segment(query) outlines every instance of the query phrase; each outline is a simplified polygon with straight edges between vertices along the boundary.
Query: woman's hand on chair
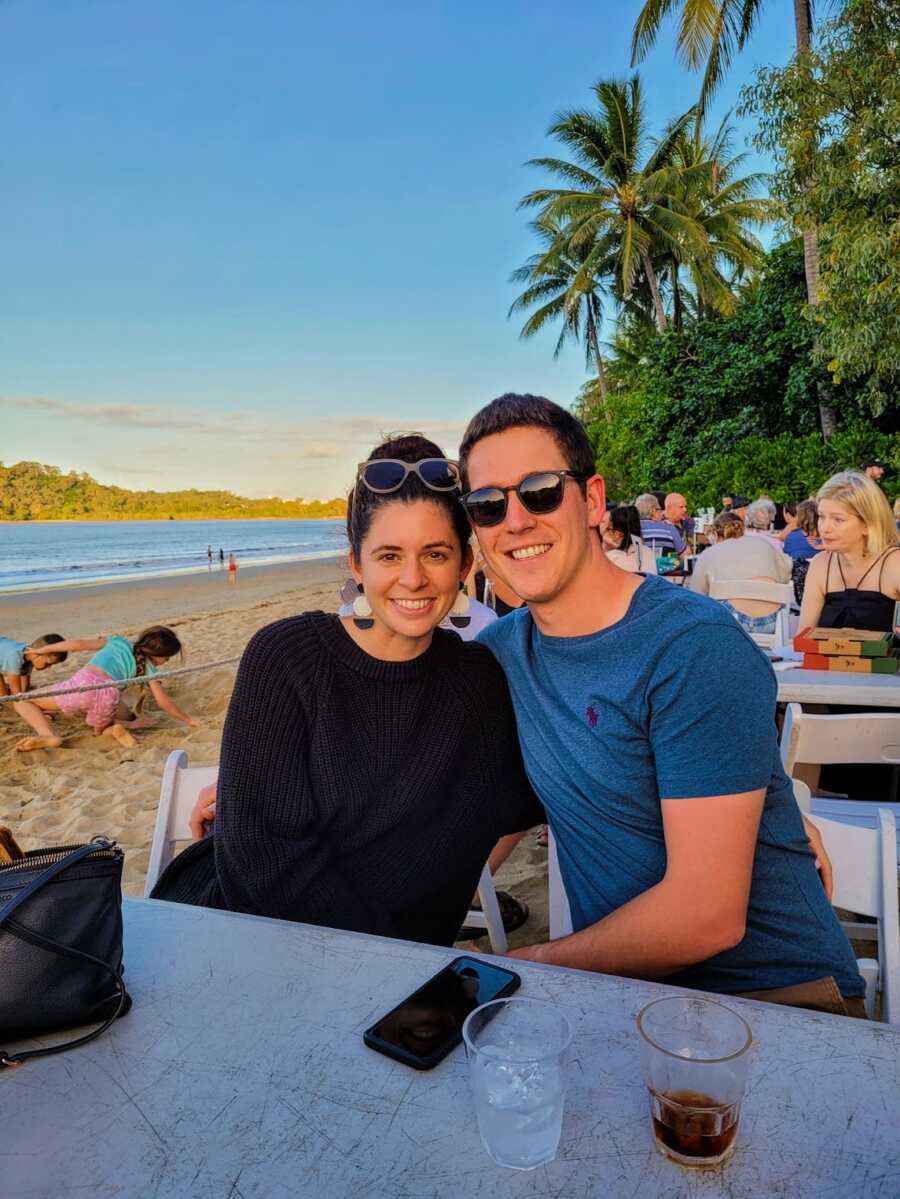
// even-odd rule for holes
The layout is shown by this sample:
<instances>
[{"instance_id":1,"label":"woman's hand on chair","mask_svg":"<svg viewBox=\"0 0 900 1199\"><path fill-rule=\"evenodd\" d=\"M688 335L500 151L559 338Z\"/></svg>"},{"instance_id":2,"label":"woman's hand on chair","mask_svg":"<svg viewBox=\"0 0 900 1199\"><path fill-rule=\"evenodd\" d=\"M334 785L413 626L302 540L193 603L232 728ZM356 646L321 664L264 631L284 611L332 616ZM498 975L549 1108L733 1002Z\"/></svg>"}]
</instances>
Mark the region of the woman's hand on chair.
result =
<instances>
[{"instance_id":1,"label":"woman's hand on chair","mask_svg":"<svg viewBox=\"0 0 900 1199\"><path fill-rule=\"evenodd\" d=\"M193 841L201 841L209 831L215 818L216 810L216 783L212 783L201 789L191 814L190 821L190 828Z\"/></svg>"}]
</instances>

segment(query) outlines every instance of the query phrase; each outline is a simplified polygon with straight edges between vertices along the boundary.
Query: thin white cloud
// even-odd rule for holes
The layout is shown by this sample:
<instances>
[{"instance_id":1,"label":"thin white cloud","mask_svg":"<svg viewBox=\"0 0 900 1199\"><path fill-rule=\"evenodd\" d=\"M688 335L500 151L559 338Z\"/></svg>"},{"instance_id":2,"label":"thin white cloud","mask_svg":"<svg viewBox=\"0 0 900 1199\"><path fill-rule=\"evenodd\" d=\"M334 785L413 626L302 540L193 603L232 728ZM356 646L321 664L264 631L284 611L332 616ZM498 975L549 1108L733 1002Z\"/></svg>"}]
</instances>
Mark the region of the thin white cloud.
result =
<instances>
[{"instance_id":1,"label":"thin white cloud","mask_svg":"<svg viewBox=\"0 0 900 1199\"><path fill-rule=\"evenodd\" d=\"M287 421L277 417L265 419L250 411L234 410L213 415L190 409L171 411L129 403L98 404L59 400L42 396L0 396L0 406L19 412L36 412L78 422L116 428L166 431L239 440L273 441L279 444L298 442L297 451L302 457L313 459L338 458L350 447L369 446L384 438L400 432L418 431L450 446L458 445L466 421L426 419L420 422L363 415L349 415L333 419L315 418L300 422Z\"/></svg>"}]
</instances>

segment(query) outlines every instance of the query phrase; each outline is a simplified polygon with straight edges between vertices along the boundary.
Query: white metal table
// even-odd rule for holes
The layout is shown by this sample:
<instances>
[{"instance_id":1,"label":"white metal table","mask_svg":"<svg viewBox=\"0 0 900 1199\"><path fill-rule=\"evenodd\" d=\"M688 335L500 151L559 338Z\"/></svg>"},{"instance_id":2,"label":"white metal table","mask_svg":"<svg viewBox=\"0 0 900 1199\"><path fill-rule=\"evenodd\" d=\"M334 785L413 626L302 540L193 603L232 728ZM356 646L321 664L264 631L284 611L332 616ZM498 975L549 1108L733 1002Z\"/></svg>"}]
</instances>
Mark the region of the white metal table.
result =
<instances>
[{"instance_id":1,"label":"white metal table","mask_svg":"<svg viewBox=\"0 0 900 1199\"><path fill-rule=\"evenodd\" d=\"M84 1048L0 1073L0 1193L22 1199L83 1195L95 1199L284 1199L298 1196L409 1199L504 1199L527 1196L717 1199L884 1197L900 1196L900 1033L885 1026L734 1000L753 1027L756 1045L735 1156L725 1167L692 1173L664 1159L653 1147L634 1025L635 1012L647 1001L674 988L521 963L523 994L552 1001L575 1023L572 1077L558 1160L529 1174L503 1170L487 1157L477 1135L462 1049L431 1072L416 1072L364 1048L360 1033L366 1026L453 956L448 950L153 901L129 900L125 903L127 977L136 1005L110 1032Z\"/></svg>"},{"instance_id":2,"label":"white metal table","mask_svg":"<svg viewBox=\"0 0 900 1199\"><path fill-rule=\"evenodd\" d=\"M866 708L900 708L900 676L864 674L845 672L817 671L799 668L776 672L778 702L791 702L859 706Z\"/></svg>"}]
</instances>

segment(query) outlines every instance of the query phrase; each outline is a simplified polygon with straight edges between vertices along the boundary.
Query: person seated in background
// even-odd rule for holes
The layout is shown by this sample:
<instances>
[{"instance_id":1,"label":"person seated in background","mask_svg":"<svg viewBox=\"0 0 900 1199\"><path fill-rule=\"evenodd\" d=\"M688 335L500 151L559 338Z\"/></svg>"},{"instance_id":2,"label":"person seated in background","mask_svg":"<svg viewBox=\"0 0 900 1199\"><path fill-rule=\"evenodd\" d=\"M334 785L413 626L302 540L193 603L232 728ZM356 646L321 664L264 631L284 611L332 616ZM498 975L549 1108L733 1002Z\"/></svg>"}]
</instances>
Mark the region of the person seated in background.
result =
<instances>
[{"instance_id":1,"label":"person seated in background","mask_svg":"<svg viewBox=\"0 0 900 1199\"><path fill-rule=\"evenodd\" d=\"M798 605L802 604L806 579L811 560L817 555L821 544L817 536L817 507L815 501L807 500L799 503L786 505L786 509L792 509L789 526L785 530L783 548L792 560L792 579L795 599Z\"/></svg>"},{"instance_id":2,"label":"person seated in background","mask_svg":"<svg viewBox=\"0 0 900 1199\"><path fill-rule=\"evenodd\" d=\"M640 517L641 535L644 542L657 554L673 554L681 555L686 552L686 543L680 531L662 518L663 513L655 495L651 493L643 493L637 497L634 505Z\"/></svg>"},{"instance_id":3,"label":"person seated in background","mask_svg":"<svg viewBox=\"0 0 900 1199\"><path fill-rule=\"evenodd\" d=\"M870 457L863 460L860 466L860 472L875 482L879 484L885 472L883 464L877 457Z\"/></svg>"},{"instance_id":4,"label":"person seated in background","mask_svg":"<svg viewBox=\"0 0 900 1199\"><path fill-rule=\"evenodd\" d=\"M900 597L900 539L888 502L876 481L861 472L849 471L836 474L822 486L817 494L819 531L823 550L810 562L798 627L852 628L888 631L893 628L894 605Z\"/></svg>"},{"instance_id":5,"label":"person seated in background","mask_svg":"<svg viewBox=\"0 0 900 1199\"><path fill-rule=\"evenodd\" d=\"M731 496L732 502L729 510L739 516L742 521L745 520L746 514L751 502L747 497L739 496Z\"/></svg>"},{"instance_id":6,"label":"person seated in background","mask_svg":"<svg viewBox=\"0 0 900 1199\"><path fill-rule=\"evenodd\" d=\"M790 503L785 506L786 512L790 512L791 523L786 529L783 541L783 550L794 560L808 561L815 557L821 547L817 534L817 505L815 501L806 500L799 503Z\"/></svg>"},{"instance_id":7,"label":"person seated in background","mask_svg":"<svg viewBox=\"0 0 900 1199\"><path fill-rule=\"evenodd\" d=\"M608 560L626 571L657 575L656 555L645 545L639 533L634 531L642 526L635 506L623 505L611 511L602 538Z\"/></svg>"},{"instance_id":8,"label":"person seated in background","mask_svg":"<svg viewBox=\"0 0 900 1199\"><path fill-rule=\"evenodd\" d=\"M713 526L715 541L696 561L693 574L687 579L687 586L691 591L709 595L711 581L724 582L747 580L784 584L791 580L791 560L780 548L776 550L767 539L746 536L743 522L736 514L723 512L716 517ZM775 632L777 613L781 605L768 601L752 599L719 600L749 633L770 634Z\"/></svg>"},{"instance_id":9,"label":"person seated in background","mask_svg":"<svg viewBox=\"0 0 900 1199\"><path fill-rule=\"evenodd\" d=\"M685 541L692 535L694 528L694 521L688 514L688 507L684 496L678 493L670 493L665 497L664 510L664 519L679 531Z\"/></svg>"},{"instance_id":10,"label":"person seated in background","mask_svg":"<svg viewBox=\"0 0 900 1199\"><path fill-rule=\"evenodd\" d=\"M771 530L775 519L776 511L774 502L767 498L762 498L749 505L744 516L745 530L749 536L766 540L780 553L783 549L781 539Z\"/></svg>"},{"instance_id":11,"label":"person seated in background","mask_svg":"<svg viewBox=\"0 0 900 1199\"><path fill-rule=\"evenodd\" d=\"M32 670L41 671L66 660L67 652L54 652L50 647L64 641L63 635L51 633L37 638L29 644L6 637L0 636L0 696L23 694L30 689Z\"/></svg>"}]
</instances>

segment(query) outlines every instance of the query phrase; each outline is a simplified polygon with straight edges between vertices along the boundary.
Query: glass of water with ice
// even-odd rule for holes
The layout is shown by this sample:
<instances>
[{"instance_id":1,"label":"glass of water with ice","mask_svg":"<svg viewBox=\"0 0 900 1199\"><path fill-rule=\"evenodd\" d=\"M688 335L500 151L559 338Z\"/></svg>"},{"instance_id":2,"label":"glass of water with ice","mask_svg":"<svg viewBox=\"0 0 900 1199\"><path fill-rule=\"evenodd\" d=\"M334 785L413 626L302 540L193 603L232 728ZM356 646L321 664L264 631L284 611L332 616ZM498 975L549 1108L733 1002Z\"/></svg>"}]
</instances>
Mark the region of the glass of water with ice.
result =
<instances>
[{"instance_id":1,"label":"glass of water with ice","mask_svg":"<svg viewBox=\"0 0 900 1199\"><path fill-rule=\"evenodd\" d=\"M566 1066L572 1035L568 1020L551 1004L531 999L514 998L497 1000L477 1008L466 1019L463 1030L479 1130L485 1149L497 1164L527 1171L555 1159L559 1143L566 1089Z\"/></svg>"}]
</instances>

